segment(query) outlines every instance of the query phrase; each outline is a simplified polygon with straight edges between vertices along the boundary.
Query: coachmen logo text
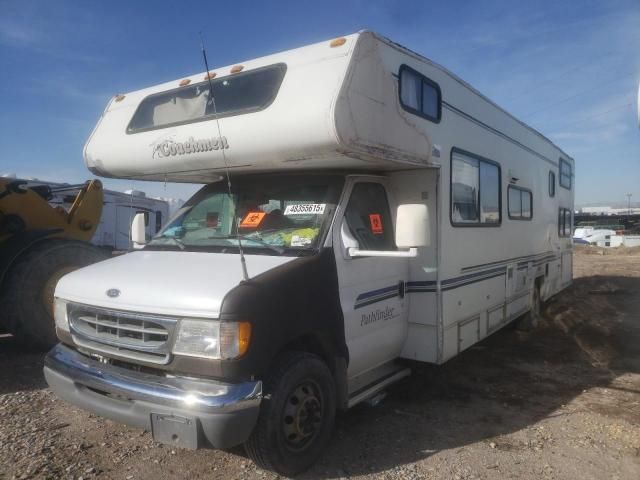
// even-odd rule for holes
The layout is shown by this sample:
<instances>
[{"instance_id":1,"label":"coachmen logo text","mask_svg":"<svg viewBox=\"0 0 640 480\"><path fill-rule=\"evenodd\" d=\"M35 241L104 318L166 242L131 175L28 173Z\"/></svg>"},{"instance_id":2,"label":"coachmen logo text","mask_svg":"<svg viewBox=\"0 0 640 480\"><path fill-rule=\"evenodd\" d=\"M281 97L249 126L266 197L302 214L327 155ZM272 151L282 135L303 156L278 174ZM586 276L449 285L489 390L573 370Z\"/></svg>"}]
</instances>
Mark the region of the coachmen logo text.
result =
<instances>
[{"instance_id":1,"label":"coachmen logo text","mask_svg":"<svg viewBox=\"0 0 640 480\"><path fill-rule=\"evenodd\" d=\"M226 137L223 136L218 138L213 138L195 139L191 136L186 142L178 142L171 140L165 140L153 146L153 158L158 157L165 157L211 151L224 149L228 149L229 145Z\"/></svg>"}]
</instances>

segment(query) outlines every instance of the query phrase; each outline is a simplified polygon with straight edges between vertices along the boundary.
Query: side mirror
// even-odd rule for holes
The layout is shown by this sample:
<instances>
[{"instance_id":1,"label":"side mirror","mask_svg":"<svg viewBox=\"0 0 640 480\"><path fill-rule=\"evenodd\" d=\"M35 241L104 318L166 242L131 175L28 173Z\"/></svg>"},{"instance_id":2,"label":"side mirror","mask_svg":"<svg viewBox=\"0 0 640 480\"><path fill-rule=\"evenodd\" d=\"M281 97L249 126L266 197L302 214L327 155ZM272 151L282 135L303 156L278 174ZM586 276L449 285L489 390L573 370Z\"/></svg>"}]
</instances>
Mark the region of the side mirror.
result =
<instances>
[{"instance_id":1,"label":"side mirror","mask_svg":"<svg viewBox=\"0 0 640 480\"><path fill-rule=\"evenodd\" d=\"M410 248L425 247L430 245L429 219L427 206L423 204L403 204L398 206L396 220L396 244L398 248Z\"/></svg>"},{"instance_id":2,"label":"side mirror","mask_svg":"<svg viewBox=\"0 0 640 480\"><path fill-rule=\"evenodd\" d=\"M131 239L133 243L133 248L139 248L146 243L146 236L145 213L141 212L135 215L132 222L131 227Z\"/></svg>"},{"instance_id":3,"label":"side mirror","mask_svg":"<svg viewBox=\"0 0 640 480\"><path fill-rule=\"evenodd\" d=\"M347 253L349 257L382 257L413 258L418 256L418 247L425 247L430 245L430 238L428 212L426 205L422 204L405 204L398 206L396 220L396 247L404 250L392 251L380 251L360 250L357 246L357 241L353 240L354 246L349 243L345 242ZM343 230L343 241L345 241L345 235Z\"/></svg>"}]
</instances>

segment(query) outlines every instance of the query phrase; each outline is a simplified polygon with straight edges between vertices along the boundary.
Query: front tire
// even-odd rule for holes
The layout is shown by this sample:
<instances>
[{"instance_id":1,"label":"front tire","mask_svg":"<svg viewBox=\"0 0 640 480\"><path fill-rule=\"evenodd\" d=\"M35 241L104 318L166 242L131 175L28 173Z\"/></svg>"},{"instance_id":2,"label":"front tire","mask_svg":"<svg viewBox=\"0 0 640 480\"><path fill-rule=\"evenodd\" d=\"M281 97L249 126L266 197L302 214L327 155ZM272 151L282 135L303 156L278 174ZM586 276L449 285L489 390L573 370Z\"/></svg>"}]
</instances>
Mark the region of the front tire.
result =
<instances>
[{"instance_id":1,"label":"front tire","mask_svg":"<svg viewBox=\"0 0 640 480\"><path fill-rule=\"evenodd\" d=\"M320 456L331 436L335 417L336 404L334 379L326 365L318 356L303 352L287 352L280 357L274 370L265 383L265 392L258 421L250 437L245 444L245 449L249 457L262 468L274 471L282 475L293 476L309 468Z\"/></svg>"}]
</instances>

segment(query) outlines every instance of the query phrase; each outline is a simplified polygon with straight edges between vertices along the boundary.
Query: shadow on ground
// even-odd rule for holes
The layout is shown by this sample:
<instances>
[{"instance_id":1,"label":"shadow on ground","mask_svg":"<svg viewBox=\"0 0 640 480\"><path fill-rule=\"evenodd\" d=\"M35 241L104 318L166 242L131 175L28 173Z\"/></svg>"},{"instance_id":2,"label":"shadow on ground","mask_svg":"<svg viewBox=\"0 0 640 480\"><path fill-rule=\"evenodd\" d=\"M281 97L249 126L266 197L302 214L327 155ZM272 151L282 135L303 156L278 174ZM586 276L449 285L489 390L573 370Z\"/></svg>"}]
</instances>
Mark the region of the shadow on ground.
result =
<instances>
[{"instance_id":1,"label":"shadow on ground","mask_svg":"<svg viewBox=\"0 0 640 480\"><path fill-rule=\"evenodd\" d=\"M12 336L7 334L0 334L0 395L20 391L40 389L47 387L42 371L45 353L31 350L15 342Z\"/></svg>"}]
</instances>

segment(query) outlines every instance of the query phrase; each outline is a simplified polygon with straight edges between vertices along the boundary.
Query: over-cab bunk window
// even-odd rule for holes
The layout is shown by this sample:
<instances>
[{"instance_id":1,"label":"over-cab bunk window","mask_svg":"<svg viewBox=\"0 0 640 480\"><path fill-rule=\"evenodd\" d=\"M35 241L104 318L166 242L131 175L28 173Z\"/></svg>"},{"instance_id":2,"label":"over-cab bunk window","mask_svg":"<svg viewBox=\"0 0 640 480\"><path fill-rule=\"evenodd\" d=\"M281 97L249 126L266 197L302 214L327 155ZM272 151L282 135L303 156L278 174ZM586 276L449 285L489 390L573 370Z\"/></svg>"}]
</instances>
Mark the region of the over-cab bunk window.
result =
<instances>
[{"instance_id":1,"label":"over-cab bunk window","mask_svg":"<svg viewBox=\"0 0 640 480\"><path fill-rule=\"evenodd\" d=\"M211 120L217 112L218 118L254 112L267 108L275 99L286 71L286 64L277 64L271 66L234 74L211 81L213 95L215 102L210 99L209 81L205 81L164 92L153 94L142 100L127 128L127 133L134 133L183 124Z\"/></svg>"},{"instance_id":2,"label":"over-cab bunk window","mask_svg":"<svg viewBox=\"0 0 640 480\"><path fill-rule=\"evenodd\" d=\"M501 222L501 172L499 164L490 160L454 148L451 155L451 177L450 192L451 206L450 215L452 226L499 226Z\"/></svg>"},{"instance_id":3,"label":"over-cab bunk window","mask_svg":"<svg viewBox=\"0 0 640 480\"><path fill-rule=\"evenodd\" d=\"M399 72L399 91L400 103L405 110L411 113L422 117L435 123L439 123L441 116L441 94L440 87L435 82L406 65L401 65Z\"/></svg>"},{"instance_id":4,"label":"over-cab bunk window","mask_svg":"<svg viewBox=\"0 0 640 480\"><path fill-rule=\"evenodd\" d=\"M567 161L561 158L559 168L559 185L567 189L571 189L572 185L572 168L571 164Z\"/></svg>"}]
</instances>

